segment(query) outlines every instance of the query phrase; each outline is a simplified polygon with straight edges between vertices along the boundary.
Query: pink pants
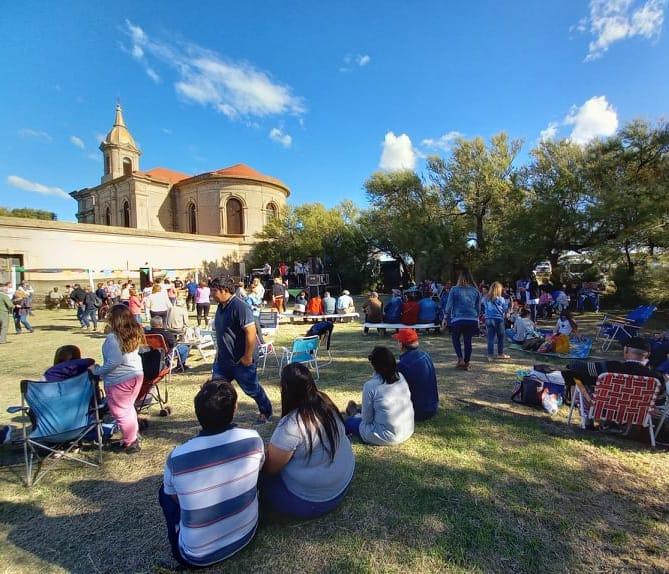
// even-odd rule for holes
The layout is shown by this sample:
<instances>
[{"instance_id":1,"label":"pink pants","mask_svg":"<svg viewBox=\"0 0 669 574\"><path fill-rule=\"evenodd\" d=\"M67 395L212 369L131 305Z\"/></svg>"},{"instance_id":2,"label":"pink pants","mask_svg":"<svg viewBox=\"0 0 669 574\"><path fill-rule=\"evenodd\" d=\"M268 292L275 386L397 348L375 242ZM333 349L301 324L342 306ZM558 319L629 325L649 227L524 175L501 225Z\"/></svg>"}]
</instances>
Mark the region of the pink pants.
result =
<instances>
[{"instance_id":1,"label":"pink pants","mask_svg":"<svg viewBox=\"0 0 669 574\"><path fill-rule=\"evenodd\" d=\"M137 414L135 410L134 403L137 398L143 382L143 375L139 375L115 385L105 386L105 390L110 411L116 420L122 432L124 445L129 445L136 441L139 428Z\"/></svg>"}]
</instances>

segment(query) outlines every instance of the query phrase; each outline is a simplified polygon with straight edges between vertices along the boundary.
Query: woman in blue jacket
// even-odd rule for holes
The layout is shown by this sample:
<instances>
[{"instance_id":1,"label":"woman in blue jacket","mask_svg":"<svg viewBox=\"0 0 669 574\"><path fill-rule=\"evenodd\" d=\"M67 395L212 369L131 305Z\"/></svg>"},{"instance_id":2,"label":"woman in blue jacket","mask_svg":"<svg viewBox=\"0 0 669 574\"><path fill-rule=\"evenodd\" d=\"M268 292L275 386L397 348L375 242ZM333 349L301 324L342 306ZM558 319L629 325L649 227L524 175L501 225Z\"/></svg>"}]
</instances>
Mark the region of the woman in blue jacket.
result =
<instances>
[{"instance_id":1,"label":"woman in blue jacket","mask_svg":"<svg viewBox=\"0 0 669 574\"><path fill-rule=\"evenodd\" d=\"M458 359L456 367L468 371L472 350L472 337L478 333L478 318L481 305L481 296L470 271L466 269L461 272L456 285L450 290L445 310L445 318L448 322L452 338L454 349ZM464 355L461 344L461 338L464 343Z\"/></svg>"},{"instance_id":2,"label":"woman in blue jacket","mask_svg":"<svg viewBox=\"0 0 669 574\"><path fill-rule=\"evenodd\" d=\"M483 299L484 312L485 316L487 335L487 345L488 361L492 361L494 357L494 347L495 339L497 339L497 344L498 358L503 359L507 359L511 357L504 353L505 319L508 309L508 305L506 301L502 296L503 289L502 284L496 281L490 287L489 291Z\"/></svg>"}]
</instances>

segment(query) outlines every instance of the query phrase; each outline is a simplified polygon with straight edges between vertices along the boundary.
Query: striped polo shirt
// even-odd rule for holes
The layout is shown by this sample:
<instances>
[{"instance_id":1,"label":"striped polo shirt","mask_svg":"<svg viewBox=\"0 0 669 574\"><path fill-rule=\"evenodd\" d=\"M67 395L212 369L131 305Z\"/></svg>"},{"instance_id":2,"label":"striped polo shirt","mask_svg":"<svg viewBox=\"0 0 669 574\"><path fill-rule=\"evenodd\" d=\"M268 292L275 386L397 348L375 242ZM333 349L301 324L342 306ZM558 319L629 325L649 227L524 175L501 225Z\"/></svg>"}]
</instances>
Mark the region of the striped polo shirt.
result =
<instances>
[{"instance_id":1,"label":"striped polo shirt","mask_svg":"<svg viewBox=\"0 0 669 574\"><path fill-rule=\"evenodd\" d=\"M167 495L177 495L181 511L180 519L179 546L183 557L195 566L207 566L227 558L243 548L254 536L258 521L258 506L257 487L258 475L264 461L264 449L262 440L255 430L237 428L232 425L220 433L209 435L203 432L198 436L175 448L167 459L164 472L164 490Z\"/></svg>"}]
</instances>

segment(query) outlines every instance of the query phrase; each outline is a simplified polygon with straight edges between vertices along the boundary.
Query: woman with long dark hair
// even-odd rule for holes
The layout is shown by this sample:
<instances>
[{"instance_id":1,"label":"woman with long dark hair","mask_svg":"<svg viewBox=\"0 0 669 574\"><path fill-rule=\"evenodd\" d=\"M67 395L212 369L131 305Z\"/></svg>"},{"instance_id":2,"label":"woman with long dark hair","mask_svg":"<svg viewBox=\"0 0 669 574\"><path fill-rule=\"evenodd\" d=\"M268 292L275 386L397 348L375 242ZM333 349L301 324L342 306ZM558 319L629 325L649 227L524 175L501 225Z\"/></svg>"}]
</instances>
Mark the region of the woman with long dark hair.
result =
<instances>
[{"instance_id":1,"label":"woman with long dark hair","mask_svg":"<svg viewBox=\"0 0 669 574\"><path fill-rule=\"evenodd\" d=\"M364 442L376 445L388 445L402 443L412 436L414 429L414 414L409 387L402 374L398 372L395 357L388 348L379 346L374 348L368 358L374 370L374 376L363 385L361 415L353 415L358 409L354 401L350 401L346 413L350 415L346 422L347 434L358 435Z\"/></svg>"},{"instance_id":2,"label":"woman with long dark hair","mask_svg":"<svg viewBox=\"0 0 669 574\"><path fill-rule=\"evenodd\" d=\"M444 312L451 334L453 346L458 359L456 367L468 371L472 352L472 337L478 333L478 319L481 306L481 295L476 286L473 276L468 269L463 269L460 274L457 284L450 290ZM461 344L461 337L464 342L464 355Z\"/></svg>"},{"instance_id":3,"label":"woman with long dark hair","mask_svg":"<svg viewBox=\"0 0 669 574\"><path fill-rule=\"evenodd\" d=\"M285 366L281 375L281 391L282 417L273 434L267 449L261 493L264 502L275 511L301 518L314 518L332 511L341 502L353 477L355 461L350 442L346 434L342 416L328 395L318 390L309 369L302 364L295 363Z\"/></svg>"},{"instance_id":4,"label":"woman with long dark hair","mask_svg":"<svg viewBox=\"0 0 669 574\"><path fill-rule=\"evenodd\" d=\"M93 374L102 377L110 411L115 418L123 434L122 446L127 454L135 453L140 450L138 435L139 426L134 404L143 383L143 373L142 362L138 352L140 346L145 344L144 332L127 306L123 304L116 304L111 309L107 317L109 332L102 346L103 366L95 365L90 367Z\"/></svg>"}]
</instances>

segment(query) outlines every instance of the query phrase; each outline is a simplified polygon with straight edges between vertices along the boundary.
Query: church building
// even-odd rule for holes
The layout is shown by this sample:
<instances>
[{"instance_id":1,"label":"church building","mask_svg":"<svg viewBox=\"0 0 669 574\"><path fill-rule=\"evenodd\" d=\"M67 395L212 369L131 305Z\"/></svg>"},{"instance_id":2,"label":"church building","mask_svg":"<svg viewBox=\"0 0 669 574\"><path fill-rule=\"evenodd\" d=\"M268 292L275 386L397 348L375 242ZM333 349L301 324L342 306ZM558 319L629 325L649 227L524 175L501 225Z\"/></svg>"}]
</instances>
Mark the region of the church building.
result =
<instances>
[{"instance_id":1,"label":"church building","mask_svg":"<svg viewBox=\"0 0 669 574\"><path fill-rule=\"evenodd\" d=\"M260 231L267 222L278 215L290 193L289 188L278 179L263 174L244 164L239 164L213 171L190 175L162 167L157 167L144 171L140 170L140 151L125 124L120 103L116 108L114 125L100 145L103 158L104 171L99 185L74 191L70 195L78 202L77 219L81 223L130 228L149 231L185 233L233 238L244 243L253 241L253 236Z\"/></svg>"}]
</instances>

